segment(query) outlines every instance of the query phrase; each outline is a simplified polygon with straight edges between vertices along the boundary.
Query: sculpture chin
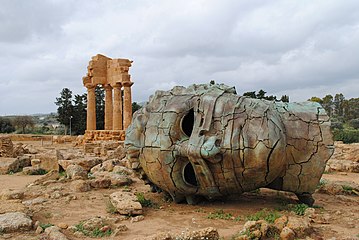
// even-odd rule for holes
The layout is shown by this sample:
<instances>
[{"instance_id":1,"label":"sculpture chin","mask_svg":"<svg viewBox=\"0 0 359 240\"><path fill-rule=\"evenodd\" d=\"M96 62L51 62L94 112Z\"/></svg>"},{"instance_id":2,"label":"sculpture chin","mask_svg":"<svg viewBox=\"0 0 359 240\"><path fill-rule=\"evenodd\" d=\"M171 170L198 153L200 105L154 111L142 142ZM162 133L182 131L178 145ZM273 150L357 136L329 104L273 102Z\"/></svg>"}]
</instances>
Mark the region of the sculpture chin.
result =
<instances>
[{"instance_id":1,"label":"sculpture chin","mask_svg":"<svg viewBox=\"0 0 359 240\"><path fill-rule=\"evenodd\" d=\"M141 172L146 181L169 193L176 202L185 201L195 204L197 196L212 199L254 190L261 187L266 187L296 193L300 201L310 204L314 203L311 195L319 182L327 161L333 153L333 141L331 136L329 119L320 105L312 102L298 103L285 103L247 98L236 95L234 88L223 85L204 84L187 87L176 87L169 91L158 91L143 108L135 113L132 123L127 130L125 144L127 148L127 156L134 168Z\"/></svg>"}]
</instances>

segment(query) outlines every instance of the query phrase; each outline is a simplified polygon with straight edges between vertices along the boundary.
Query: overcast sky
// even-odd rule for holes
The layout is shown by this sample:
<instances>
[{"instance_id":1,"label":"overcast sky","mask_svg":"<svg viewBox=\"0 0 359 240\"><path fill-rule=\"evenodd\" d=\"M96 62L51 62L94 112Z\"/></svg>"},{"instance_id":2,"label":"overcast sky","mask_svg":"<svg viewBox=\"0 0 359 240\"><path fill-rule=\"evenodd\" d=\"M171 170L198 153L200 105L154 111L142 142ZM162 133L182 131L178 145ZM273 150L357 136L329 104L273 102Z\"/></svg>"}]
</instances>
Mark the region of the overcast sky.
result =
<instances>
[{"instance_id":1,"label":"overcast sky","mask_svg":"<svg viewBox=\"0 0 359 240\"><path fill-rule=\"evenodd\" d=\"M290 101L304 101L313 96L323 97L327 94L343 93L346 98L359 97L359 0L303 0L299 1L237 0L190 0L186 1L166 0L0 0L0 115L43 113L56 112L57 106L53 103L63 88L70 88L74 94L83 94L86 90L82 84L82 78L86 73L90 57L100 53L113 58L127 58L134 61L130 71L133 80L133 100L138 102L147 101L149 96L159 89L168 90L177 85L188 86L193 83L207 83L213 79L217 82L236 87L238 94L262 89L279 97L284 94L290 95Z\"/></svg>"}]
</instances>

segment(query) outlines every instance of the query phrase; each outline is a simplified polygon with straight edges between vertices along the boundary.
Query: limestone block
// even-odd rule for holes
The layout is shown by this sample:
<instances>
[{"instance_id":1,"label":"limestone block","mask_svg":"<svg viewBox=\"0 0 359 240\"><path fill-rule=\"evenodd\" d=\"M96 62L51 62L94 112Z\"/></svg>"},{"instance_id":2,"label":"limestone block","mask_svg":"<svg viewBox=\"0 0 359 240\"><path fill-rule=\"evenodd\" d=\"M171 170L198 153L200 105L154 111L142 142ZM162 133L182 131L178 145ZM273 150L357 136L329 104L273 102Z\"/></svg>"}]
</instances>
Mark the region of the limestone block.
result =
<instances>
[{"instance_id":1,"label":"limestone block","mask_svg":"<svg viewBox=\"0 0 359 240\"><path fill-rule=\"evenodd\" d=\"M72 182L71 181L71 186L70 186L73 191L78 192L86 192L91 190L91 186L90 186L89 182L88 182L84 180L76 180Z\"/></svg>"},{"instance_id":2,"label":"limestone block","mask_svg":"<svg viewBox=\"0 0 359 240\"><path fill-rule=\"evenodd\" d=\"M92 175L97 179L108 179L111 181L111 185L114 186L118 187L121 186L130 185L132 182L132 180L127 176L123 174L120 174L111 172L107 172L103 171L105 172L96 172Z\"/></svg>"},{"instance_id":3,"label":"limestone block","mask_svg":"<svg viewBox=\"0 0 359 240\"><path fill-rule=\"evenodd\" d=\"M90 186L93 188L99 189L100 188L109 188L111 185L111 180L109 179L103 178L101 179L95 179L89 180Z\"/></svg>"},{"instance_id":4,"label":"limestone block","mask_svg":"<svg viewBox=\"0 0 359 240\"><path fill-rule=\"evenodd\" d=\"M138 202L137 198L133 193L129 192L124 192L120 191L114 193L110 195L110 200L120 214L125 215L138 215L142 214L142 207L140 203Z\"/></svg>"},{"instance_id":5,"label":"limestone block","mask_svg":"<svg viewBox=\"0 0 359 240\"><path fill-rule=\"evenodd\" d=\"M301 218L289 216L288 218L288 222L286 227L289 228L295 232L295 236L299 238L302 238L308 236L312 233L313 233L313 228L308 220L304 218Z\"/></svg>"},{"instance_id":6,"label":"limestone block","mask_svg":"<svg viewBox=\"0 0 359 240\"><path fill-rule=\"evenodd\" d=\"M108 160L106 161L105 161L97 165L92 168L91 168L90 172L92 173L100 171L110 171L108 172L112 171L115 165L119 163L118 162L114 160Z\"/></svg>"},{"instance_id":7,"label":"limestone block","mask_svg":"<svg viewBox=\"0 0 359 240\"><path fill-rule=\"evenodd\" d=\"M10 213L0 214L0 228L2 233L10 233L15 232L28 231L32 229L32 221L30 217L25 214L21 212L12 212Z\"/></svg>"},{"instance_id":8,"label":"limestone block","mask_svg":"<svg viewBox=\"0 0 359 240\"><path fill-rule=\"evenodd\" d=\"M96 157L87 157L83 158L68 160L59 160L58 163L65 171L70 165L74 164L78 165L85 169L86 171L90 171L92 167L93 167L103 162L102 161L100 158Z\"/></svg>"},{"instance_id":9,"label":"limestone block","mask_svg":"<svg viewBox=\"0 0 359 240\"><path fill-rule=\"evenodd\" d=\"M22 168L26 167L31 166L31 163L32 155L28 154L25 154L25 155L18 157L20 166L20 168Z\"/></svg>"},{"instance_id":10,"label":"limestone block","mask_svg":"<svg viewBox=\"0 0 359 240\"><path fill-rule=\"evenodd\" d=\"M52 170L50 171L36 180L34 182L35 185L44 184L49 181L55 180L59 179L59 172L56 170Z\"/></svg>"},{"instance_id":11,"label":"limestone block","mask_svg":"<svg viewBox=\"0 0 359 240\"><path fill-rule=\"evenodd\" d=\"M46 227L45 231L44 231L47 236L49 240L68 240L68 238L62 233L60 228L56 226L52 226L47 228Z\"/></svg>"},{"instance_id":12,"label":"limestone block","mask_svg":"<svg viewBox=\"0 0 359 240\"><path fill-rule=\"evenodd\" d=\"M93 153L94 149L94 148L99 147L99 144L97 143L85 143L84 145L84 149L85 153Z\"/></svg>"},{"instance_id":13,"label":"limestone block","mask_svg":"<svg viewBox=\"0 0 359 240\"><path fill-rule=\"evenodd\" d=\"M294 240L295 238L295 234L293 230L287 227L284 227L281 232L280 235L280 239L285 240Z\"/></svg>"},{"instance_id":14,"label":"limestone block","mask_svg":"<svg viewBox=\"0 0 359 240\"><path fill-rule=\"evenodd\" d=\"M39 159L40 161L39 168L43 169L47 171L55 170L58 171L59 169L58 160L60 160L63 158L59 151L57 150L51 150L44 153L35 155L35 159Z\"/></svg>"},{"instance_id":15,"label":"limestone block","mask_svg":"<svg viewBox=\"0 0 359 240\"><path fill-rule=\"evenodd\" d=\"M87 172L84 168L79 165L75 164L70 164L66 169L66 174L68 178L73 179L87 179Z\"/></svg>"},{"instance_id":16,"label":"limestone block","mask_svg":"<svg viewBox=\"0 0 359 240\"><path fill-rule=\"evenodd\" d=\"M20 166L20 162L19 159L15 158L8 158L0 157L0 174L7 174L13 172L17 172Z\"/></svg>"},{"instance_id":17,"label":"limestone block","mask_svg":"<svg viewBox=\"0 0 359 240\"><path fill-rule=\"evenodd\" d=\"M12 142L10 138L5 136L0 136L0 157L15 157L14 154L14 147Z\"/></svg>"}]
</instances>

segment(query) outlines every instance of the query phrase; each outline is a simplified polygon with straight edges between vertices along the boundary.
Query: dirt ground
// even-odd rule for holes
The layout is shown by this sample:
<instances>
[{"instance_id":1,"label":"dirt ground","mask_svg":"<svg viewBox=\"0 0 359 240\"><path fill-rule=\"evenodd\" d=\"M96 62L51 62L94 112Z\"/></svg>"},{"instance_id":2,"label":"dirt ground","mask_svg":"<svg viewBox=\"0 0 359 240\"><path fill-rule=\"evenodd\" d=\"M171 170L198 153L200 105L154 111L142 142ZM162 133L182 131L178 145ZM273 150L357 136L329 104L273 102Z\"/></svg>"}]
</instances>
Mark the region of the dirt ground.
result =
<instances>
[{"instance_id":1,"label":"dirt ground","mask_svg":"<svg viewBox=\"0 0 359 240\"><path fill-rule=\"evenodd\" d=\"M294 214L282 207L291 204L296 204L296 198L294 194L266 189L237 196L233 196L222 201L205 201L195 205L177 204L166 200L165 194L151 193L148 186L139 180L125 188L132 192L143 192L146 198L151 200L154 206L144 208L144 220L131 223L130 219L120 220L121 224L125 224L129 229L115 238L105 237L101 239L122 239L126 240L139 239L161 232L174 232L178 233L210 227L216 228L223 239L228 239L241 230L248 217L264 209L275 211L283 215ZM46 186L32 187L31 193L27 193L27 198L34 197L46 197L46 202L31 207L32 220L57 225L64 223L69 226L77 224L83 220L98 216L106 216L110 218L120 218L119 214L108 213L107 205L108 195L120 189L116 188L94 190L87 192L72 192L69 187L70 182L55 182ZM315 199L315 210L325 221L312 223L316 233L310 237L316 239L359 239L359 196L355 194L349 195L333 195L318 192L313 195ZM13 175L0 175L0 190L9 189L27 189L27 186L40 176L28 176L18 173ZM352 173L334 172L322 175L324 180L333 182L340 181L359 184L359 173ZM10 209L22 209L20 200L0 201L0 213L6 212ZM34 232L24 234L0 235L0 239L39 239L39 235ZM227 220L221 219L210 219L210 213L221 211L227 214L231 214L232 218ZM69 239L94 239L85 237L79 238L67 230L63 230ZM59 197L51 197L54 192L60 192ZM60 148L68 148L72 145L64 145ZM37 142L31 144L41 144ZM41 143L46 145L51 143Z\"/></svg>"}]
</instances>

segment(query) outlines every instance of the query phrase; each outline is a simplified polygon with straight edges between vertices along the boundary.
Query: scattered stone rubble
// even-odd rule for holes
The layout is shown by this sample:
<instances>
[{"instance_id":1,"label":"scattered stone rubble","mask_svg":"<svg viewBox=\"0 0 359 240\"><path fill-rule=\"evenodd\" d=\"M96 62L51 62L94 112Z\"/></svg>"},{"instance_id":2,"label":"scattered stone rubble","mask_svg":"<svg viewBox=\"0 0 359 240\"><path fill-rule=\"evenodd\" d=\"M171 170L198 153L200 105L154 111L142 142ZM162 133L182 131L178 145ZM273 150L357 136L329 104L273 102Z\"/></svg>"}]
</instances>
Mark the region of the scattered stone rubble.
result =
<instances>
[{"instance_id":1,"label":"scattered stone rubble","mask_svg":"<svg viewBox=\"0 0 359 240\"><path fill-rule=\"evenodd\" d=\"M244 225L243 230L232 239L236 240L240 240L259 239L257 240L266 239L273 239L276 237L280 236L280 239L287 240L292 240L300 238L304 238L310 236L314 231L314 230L310 222L309 218L302 218L290 216L283 216L275 220L273 224L271 224L264 220L251 221L247 221Z\"/></svg>"},{"instance_id":2,"label":"scattered stone rubble","mask_svg":"<svg viewBox=\"0 0 359 240\"><path fill-rule=\"evenodd\" d=\"M144 238L137 238L134 240L178 240L176 239L185 240L204 240L202 239L209 240L220 240L218 232L215 228L211 227L207 227L209 228L199 229L201 230L192 231L186 230L179 234L177 233L170 233L172 232L164 233L160 233Z\"/></svg>"},{"instance_id":3,"label":"scattered stone rubble","mask_svg":"<svg viewBox=\"0 0 359 240\"><path fill-rule=\"evenodd\" d=\"M348 172L359 173L359 143L345 144L341 142L336 142L335 145L335 150L333 155L329 161L327 162L326 171L329 172L335 171L344 172Z\"/></svg>"},{"instance_id":4,"label":"scattered stone rubble","mask_svg":"<svg viewBox=\"0 0 359 240\"><path fill-rule=\"evenodd\" d=\"M0 193L0 200L9 202L8 209L0 209L0 232L10 235L15 233L30 232L43 236L43 239L57 239L62 240L73 239L65 235L69 231L73 232L74 239L87 237L80 231L76 230L76 226L69 226L65 223L43 229L37 224L33 224L32 216L33 212L41 211L43 204L51 204L53 200L58 199L67 203L76 200L76 193L82 193L97 189L130 185L133 181L137 181L128 161L124 156L125 152L122 143L109 142L86 143L82 148L72 149L58 149L54 147L42 148L29 145L13 144L18 147L14 155L8 154L9 157L0 156L0 174L14 173L22 169L24 174L33 172L38 169L47 169L48 173L38 179L26 189L22 190L3 189ZM315 232L312 223L319 224L327 224L331 221L329 214L316 214L313 209L308 208L304 217L290 216L283 216L271 224L262 220L245 223L241 234L232 239L251 239L247 235L255 236L259 239L267 239L274 232L282 239L290 239L305 238ZM136 224L136 222L144 220L144 210L133 191L122 190L115 191L108 196L117 213L127 219L131 215L130 224ZM359 190L359 186L353 183L343 182L333 182L327 181L318 188L317 192L333 195L342 201L346 201L350 204L358 204L359 201L344 195L356 195ZM124 232L129 231L127 226L118 222L120 217L109 218L97 217L82 221L83 227L89 231L97 228L103 231L111 230L111 237L116 238L121 236ZM220 239L217 230L213 228L205 228L195 231L184 231L180 233L160 233L143 239L195 239ZM353 154L354 150L345 145L338 148L343 154L334 154L334 157L341 156L345 153ZM328 161L331 171L347 171L356 172L347 168L338 170L333 167L332 162ZM67 183L66 187L55 186L54 183ZM353 157L351 162L355 164L357 160ZM337 161L346 162L338 157ZM7 150L0 153L12 152ZM11 145L7 139L7 146ZM65 175L58 173L64 171Z\"/></svg>"}]
</instances>

